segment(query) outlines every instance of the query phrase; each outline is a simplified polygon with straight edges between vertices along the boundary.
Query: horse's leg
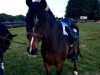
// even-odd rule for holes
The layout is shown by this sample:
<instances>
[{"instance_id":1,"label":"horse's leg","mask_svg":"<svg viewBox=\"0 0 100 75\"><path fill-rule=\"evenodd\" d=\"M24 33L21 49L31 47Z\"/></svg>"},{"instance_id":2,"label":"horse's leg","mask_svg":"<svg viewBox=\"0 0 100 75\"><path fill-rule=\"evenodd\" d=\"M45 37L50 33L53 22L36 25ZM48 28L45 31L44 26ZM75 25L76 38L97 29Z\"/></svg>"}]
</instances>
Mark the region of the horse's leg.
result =
<instances>
[{"instance_id":1,"label":"horse's leg","mask_svg":"<svg viewBox=\"0 0 100 75\"><path fill-rule=\"evenodd\" d=\"M51 75L51 64L49 64L45 62L44 61L44 66L46 70L47 74L47 75Z\"/></svg>"},{"instance_id":2,"label":"horse's leg","mask_svg":"<svg viewBox=\"0 0 100 75\"><path fill-rule=\"evenodd\" d=\"M56 68L57 66L57 70L56 75L61 75L63 67L63 63L57 63Z\"/></svg>"},{"instance_id":3,"label":"horse's leg","mask_svg":"<svg viewBox=\"0 0 100 75\"><path fill-rule=\"evenodd\" d=\"M74 62L74 67L73 65L74 69L73 75L78 75L76 63L76 60L72 61Z\"/></svg>"},{"instance_id":4,"label":"horse's leg","mask_svg":"<svg viewBox=\"0 0 100 75\"><path fill-rule=\"evenodd\" d=\"M73 57L74 55L73 59L74 65L73 66L74 70L73 75L78 75L76 62L76 56L77 52L76 54L77 51L75 51L75 47L73 47ZM78 49L77 47L76 49Z\"/></svg>"}]
</instances>

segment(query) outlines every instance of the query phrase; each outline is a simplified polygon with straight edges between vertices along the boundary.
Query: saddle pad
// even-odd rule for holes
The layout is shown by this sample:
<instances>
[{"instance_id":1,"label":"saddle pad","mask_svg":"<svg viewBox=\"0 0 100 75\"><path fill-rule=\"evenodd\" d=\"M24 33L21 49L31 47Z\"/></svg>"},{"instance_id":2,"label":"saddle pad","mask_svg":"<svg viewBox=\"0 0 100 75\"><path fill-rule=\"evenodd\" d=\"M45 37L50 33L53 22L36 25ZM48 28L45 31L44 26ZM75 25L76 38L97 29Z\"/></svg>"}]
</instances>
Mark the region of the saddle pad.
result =
<instances>
[{"instance_id":1,"label":"saddle pad","mask_svg":"<svg viewBox=\"0 0 100 75\"><path fill-rule=\"evenodd\" d=\"M68 37L68 33L66 29L65 31L65 27L69 27L71 32L75 33L76 35L77 31L75 28L71 29L69 24L71 23L69 23L61 22L62 27L63 31L63 35L67 35Z\"/></svg>"},{"instance_id":2,"label":"saddle pad","mask_svg":"<svg viewBox=\"0 0 100 75\"><path fill-rule=\"evenodd\" d=\"M68 34L67 30L64 28L67 27L70 29L70 33L71 33L75 34L72 36L77 36L78 37L78 31L74 28L69 27L71 26L71 24L69 20L65 20L67 21L60 21L60 22L62 26L63 31L63 35L67 36L64 38L67 39L67 41L66 39L67 44L71 45L73 43L70 43L72 39L71 38ZM78 39L79 38L77 38L77 39Z\"/></svg>"}]
</instances>

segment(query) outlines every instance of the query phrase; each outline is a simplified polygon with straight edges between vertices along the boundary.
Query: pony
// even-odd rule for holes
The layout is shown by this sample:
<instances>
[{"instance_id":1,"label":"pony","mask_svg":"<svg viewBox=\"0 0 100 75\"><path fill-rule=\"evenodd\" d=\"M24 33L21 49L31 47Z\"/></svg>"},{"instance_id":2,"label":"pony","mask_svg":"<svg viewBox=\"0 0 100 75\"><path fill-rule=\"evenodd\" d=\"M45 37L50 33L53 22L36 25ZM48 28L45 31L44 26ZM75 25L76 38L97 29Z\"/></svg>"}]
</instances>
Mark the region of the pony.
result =
<instances>
[{"instance_id":1,"label":"pony","mask_svg":"<svg viewBox=\"0 0 100 75\"><path fill-rule=\"evenodd\" d=\"M4 70L3 59L3 55L7 50L9 47L11 43L11 41L13 38L14 37L17 35L12 35L4 24L0 23L0 75L4 75Z\"/></svg>"},{"instance_id":2,"label":"pony","mask_svg":"<svg viewBox=\"0 0 100 75\"><path fill-rule=\"evenodd\" d=\"M62 73L63 68L63 64L66 58L67 56L67 58L71 56L72 54L73 56L74 68L73 75L78 75L76 63L76 58L75 60L76 55L78 52L79 48L79 44L77 44L77 43L72 46L74 47L69 47L69 51L68 49L68 46L66 42L65 38L63 34L63 30L60 22L58 22L48 6L45 0L35 0L33 3L32 0L26 0L26 3L29 8L29 9L26 15L26 25L27 23L26 28L27 33L28 45L27 50L29 54L34 55L37 53L38 44L41 40L42 41L41 48L41 52L43 60L44 66L46 70L47 75L51 75L51 67L52 65L56 66L56 75L61 75Z\"/></svg>"}]
</instances>

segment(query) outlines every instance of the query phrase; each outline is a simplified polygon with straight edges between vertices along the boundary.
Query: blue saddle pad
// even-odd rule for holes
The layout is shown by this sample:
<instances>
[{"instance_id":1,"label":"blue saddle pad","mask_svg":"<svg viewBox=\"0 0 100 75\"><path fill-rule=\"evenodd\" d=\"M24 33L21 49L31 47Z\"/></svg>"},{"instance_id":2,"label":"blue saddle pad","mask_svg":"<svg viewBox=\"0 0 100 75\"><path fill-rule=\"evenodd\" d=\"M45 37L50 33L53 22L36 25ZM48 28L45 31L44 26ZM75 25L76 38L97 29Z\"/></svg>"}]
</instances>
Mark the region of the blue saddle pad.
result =
<instances>
[{"instance_id":1,"label":"blue saddle pad","mask_svg":"<svg viewBox=\"0 0 100 75\"><path fill-rule=\"evenodd\" d=\"M79 33L77 29L75 29L75 25L76 25L75 22L72 21L68 19L63 19L60 22L62 26L63 30L63 34L67 36L65 37L67 39L66 42L67 42L67 44L71 45L70 44L72 44L71 41L72 40L71 37L68 34L67 30L65 29L66 26L69 29L70 33L72 33L72 36L77 37L77 39L75 39L75 40L78 40L79 39ZM74 23L72 24L72 22ZM73 39L74 40L74 39Z\"/></svg>"}]
</instances>

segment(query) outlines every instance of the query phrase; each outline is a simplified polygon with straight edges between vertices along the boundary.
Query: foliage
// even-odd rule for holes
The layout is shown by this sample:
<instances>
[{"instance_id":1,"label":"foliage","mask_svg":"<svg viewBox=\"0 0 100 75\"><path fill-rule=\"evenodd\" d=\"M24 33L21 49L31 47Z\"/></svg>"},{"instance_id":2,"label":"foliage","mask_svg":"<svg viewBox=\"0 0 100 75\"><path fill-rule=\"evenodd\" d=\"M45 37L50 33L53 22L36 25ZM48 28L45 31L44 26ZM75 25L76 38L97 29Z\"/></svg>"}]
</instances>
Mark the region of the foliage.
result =
<instances>
[{"instance_id":1,"label":"foliage","mask_svg":"<svg viewBox=\"0 0 100 75\"><path fill-rule=\"evenodd\" d=\"M7 22L5 21L9 22L20 21L25 21L25 16L21 15L14 16L5 14L6 13L2 13L1 15L0 13L0 22Z\"/></svg>"},{"instance_id":2,"label":"foliage","mask_svg":"<svg viewBox=\"0 0 100 75\"><path fill-rule=\"evenodd\" d=\"M98 0L69 0L68 3L67 8L66 6L66 10L65 14L66 12L65 17L73 18L78 19L79 19L80 16L88 16L88 19L93 20L99 20L100 18L100 4Z\"/></svg>"},{"instance_id":3,"label":"foliage","mask_svg":"<svg viewBox=\"0 0 100 75\"><path fill-rule=\"evenodd\" d=\"M78 67L79 75L100 75L100 24L98 23L79 23L78 25L80 29L80 41L81 45L80 45L82 56L83 54L83 58L79 58L78 63L77 61ZM14 42L13 41L9 49L9 51L8 49L4 56L5 71L5 75L46 75L45 68L44 70L43 62L40 52L40 46L41 42L39 45L39 50L38 50L39 52L37 56L37 57L32 56L28 54L26 48L28 47L25 45ZM19 35L12 40L17 41L24 43L27 43L26 32L25 28L11 28L10 31L11 32L14 34L15 34ZM71 61L70 60L66 60L64 63L63 74L61 75L72 75L73 68L72 67L73 65ZM52 70L52 75L55 75L55 68L53 65Z\"/></svg>"}]
</instances>

